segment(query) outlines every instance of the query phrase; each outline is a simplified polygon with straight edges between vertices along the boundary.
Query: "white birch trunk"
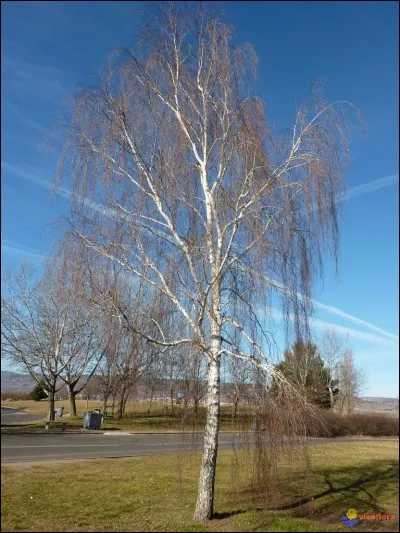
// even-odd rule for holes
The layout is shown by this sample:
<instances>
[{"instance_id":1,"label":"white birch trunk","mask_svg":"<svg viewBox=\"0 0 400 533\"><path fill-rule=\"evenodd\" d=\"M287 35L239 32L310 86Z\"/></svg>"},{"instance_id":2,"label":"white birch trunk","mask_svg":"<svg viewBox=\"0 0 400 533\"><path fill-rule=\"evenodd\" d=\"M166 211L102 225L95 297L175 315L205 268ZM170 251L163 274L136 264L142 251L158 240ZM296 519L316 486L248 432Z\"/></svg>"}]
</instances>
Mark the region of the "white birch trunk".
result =
<instances>
[{"instance_id":1,"label":"white birch trunk","mask_svg":"<svg viewBox=\"0 0 400 533\"><path fill-rule=\"evenodd\" d=\"M203 457L200 472L198 491L198 495L194 517L196 520L207 520L212 519L214 498L216 465L218 446L218 436L220 412L220 365L219 352L221 344L219 326L215 323L212 328L211 359L209 363L208 372L207 407L207 418L204 437Z\"/></svg>"},{"instance_id":2,"label":"white birch trunk","mask_svg":"<svg viewBox=\"0 0 400 533\"><path fill-rule=\"evenodd\" d=\"M330 405L332 411L334 407L334 399L332 387L332 386L330 382L328 386L330 398Z\"/></svg>"}]
</instances>

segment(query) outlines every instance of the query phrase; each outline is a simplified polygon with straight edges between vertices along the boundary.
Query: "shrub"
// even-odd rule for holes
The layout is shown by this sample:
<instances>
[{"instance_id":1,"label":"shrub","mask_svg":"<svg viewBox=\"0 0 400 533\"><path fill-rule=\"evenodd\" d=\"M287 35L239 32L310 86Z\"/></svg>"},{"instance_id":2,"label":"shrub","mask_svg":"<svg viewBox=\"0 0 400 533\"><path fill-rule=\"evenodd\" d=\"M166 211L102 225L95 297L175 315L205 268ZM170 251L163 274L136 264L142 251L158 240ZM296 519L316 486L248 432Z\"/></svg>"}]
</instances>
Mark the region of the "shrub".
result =
<instances>
[{"instance_id":1,"label":"shrub","mask_svg":"<svg viewBox=\"0 0 400 533\"><path fill-rule=\"evenodd\" d=\"M318 421L310 417L307 421L307 434L314 437L334 437L355 435L358 436L371 436L375 437L384 436L399 436L399 418L385 414L365 413L354 413L343 415L330 411L320 410L318 413Z\"/></svg>"},{"instance_id":2,"label":"shrub","mask_svg":"<svg viewBox=\"0 0 400 533\"><path fill-rule=\"evenodd\" d=\"M29 395L32 400L39 401L48 397L43 387L42 383L38 383Z\"/></svg>"},{"instance_id":3,"label":"shrub","mask_svg":"<svg viewBox=\"0 0 400 533\"><path fill-rule=\"evenodd\" d=\"M5 400L14 401L25 401L30 399L30 393L24 392L23 392L2 391L1 394L1 401L7 401Z\"/></svg>"}]
</instances>

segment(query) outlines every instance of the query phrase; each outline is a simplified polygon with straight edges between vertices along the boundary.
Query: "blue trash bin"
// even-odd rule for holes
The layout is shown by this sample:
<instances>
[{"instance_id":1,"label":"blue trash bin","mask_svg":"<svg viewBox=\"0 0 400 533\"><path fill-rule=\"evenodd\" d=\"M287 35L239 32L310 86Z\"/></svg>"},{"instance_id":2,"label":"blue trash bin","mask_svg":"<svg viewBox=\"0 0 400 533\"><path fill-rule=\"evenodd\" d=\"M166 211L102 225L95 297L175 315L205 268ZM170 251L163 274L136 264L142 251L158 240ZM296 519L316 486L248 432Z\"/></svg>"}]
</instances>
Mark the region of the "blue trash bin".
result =
<instances>
[{"instance_id":1,"label":"blue trash bin","mask_svg":"<svg viewBox=\"0 0 400 533\"><path fill-rule=\"evenodd\" d=\"M101 413L90 411L88 411L84 413L84 422L83 427L86 429L100 429L103 420L103 416Z\"/></svg>"}]
</instances>

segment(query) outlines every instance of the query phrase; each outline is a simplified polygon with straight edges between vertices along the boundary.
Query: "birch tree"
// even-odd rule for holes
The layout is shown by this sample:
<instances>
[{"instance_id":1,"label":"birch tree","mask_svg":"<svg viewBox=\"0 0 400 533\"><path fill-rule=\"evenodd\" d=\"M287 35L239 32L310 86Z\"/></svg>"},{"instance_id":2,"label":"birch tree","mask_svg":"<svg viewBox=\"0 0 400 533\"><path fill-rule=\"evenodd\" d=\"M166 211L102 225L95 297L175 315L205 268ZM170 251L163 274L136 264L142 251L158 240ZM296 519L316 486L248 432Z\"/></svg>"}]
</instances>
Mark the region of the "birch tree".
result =
<instances>
[{"instance_id":1,"label":"birch tree","mask_svg":"<svg viewBox=\"0 0 400 533\"><path fill-rule=\"evenodd\" d=\"M331 409L333 409L339 392L338 385L340 374L340 367L343 360L345 349L344 341L339 336L335 329L331 328L324 331L320 352L326 366L330 372L326 374L328 379L327 384L329 392Z\"/></svg>"},{"instance_id":2,"label":"birch tree","mask_svg":"<svg viewBox=\"0 0 400 533\"><path fill-rule=\"evenodd\" d=\"M284 380L274 366L271 354L274 340L263 318L274 293L280 298L286 333L307 336L313 280L321 271L323 254L330 249L336 258L338 241L337 200L343 184L343 171L349 156L346 137L345 102L326 103L317 84L295 112L294 126L280 138L269 130L263 101L254 95L253 82L257 60L251 45L234 46L231 29L200 4L164 3L149 24L144 25L135 48L117 50L106 63L94 88L78 91L71 120L66 130L56 183L71 176L74 198L69 231L99 256L121 266L136 284L140 282L149 293L167 300L175 315L187 325L181 334L163 329L155 319L153 332L131 324L134 331L162 349L188 345L202 351L207 362L207 413L195 519L212 519L220 408L220 367L222 354L254 363L283 384Z\"/></svg>"},{"instance_id":3,"label":"birch tree","mask_svg":"<svg viewBox=\"0 0 400 533\"><path fill-rule=\"evenodd\" d=\"M349 348L345 348L342 358L339 365L339 392L337 402L338 411L343 414L344 410L348 415L353 411L356 397L361 393L365 384L365 375L363 371L355 367L352 350Z\"/></svg>"}]
</instances>

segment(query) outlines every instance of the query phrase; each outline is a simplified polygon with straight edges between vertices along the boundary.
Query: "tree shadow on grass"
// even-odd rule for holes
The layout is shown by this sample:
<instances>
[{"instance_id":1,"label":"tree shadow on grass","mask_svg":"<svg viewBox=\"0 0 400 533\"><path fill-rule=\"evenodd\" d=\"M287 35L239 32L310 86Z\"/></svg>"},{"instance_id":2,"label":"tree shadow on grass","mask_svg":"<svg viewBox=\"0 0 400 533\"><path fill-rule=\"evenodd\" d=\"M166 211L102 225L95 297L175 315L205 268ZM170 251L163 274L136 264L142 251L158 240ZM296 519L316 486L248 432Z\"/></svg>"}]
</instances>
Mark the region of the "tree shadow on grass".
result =
<instances>
[{"instance_id":1,"label":"tree shadow on grass","mask_svg":"<svg viewBox=\"0 0 400 533\"><path fill-rule=\"evenodd\" d=\"M393 461L390 467L382 471L368 473L368 469L347 469L341 472L357 473L361 473L354 482L351 483L334 486L335 482L331 479L341 471L337 470L333 471L326 471L323 473L324 477L324 483L329 488L314 495L312 497L304 498L289 504L277 506L270 510L289 510L298 508L312 501L316 501L329 495L340 494L350 495L354 498L356 493L360 492L368 498L371 510L380 511L382 510L376 502L376 497L366 489L373 483L385 483L396 482L398 475L395 462Z\"/></svg>"},{"instance_id":2,"label":"tree shadow on grass","mask_svg":"<svg viewBox=\"0 0 400 533\"><path fill-rule=\"evenodd\" d=\"M227 512L215 512L213 515L213 519L217 520L221 520L229 518L233 516L242 514L247 512L250 509L246 510L241 509ZM253 509L256 510L258 509Z\"/></svg>"},{"instance_id":3,"label":"tree shadow on grass","mask_svg":"<svg viewBox=\"0 0 400 533\"><path fill-rule=\"evenodd\" d=\"M309 494L305 497L294 499L289 492L298 493L300 481L298 477L281 482L280 493L284 503L265 504L261 505L266 499L261 487L249 487L245 490L231 494L240 508L227 512L221 512L214 515L214 519L223 519L251 511L288 512L295 518L313 519L324 522L335 522L340 523L341 518L350 507L355 508L359 514L395 514L398 520L398 512L391 507L391 502L398 501L398 463L394 460L378 460L370 462L361 468L357 467L346 467L327 469L313 469L308 478L304 478L304 485L299 488ZM364 524L369 532L377 529L395 531L397 522L382 521L374 523L362 524L364 530ZM253 505L248 505L249 494L252 498ZM385 499L385 495L389 496L389 500Z\"/></svg>"}]
</instances>

